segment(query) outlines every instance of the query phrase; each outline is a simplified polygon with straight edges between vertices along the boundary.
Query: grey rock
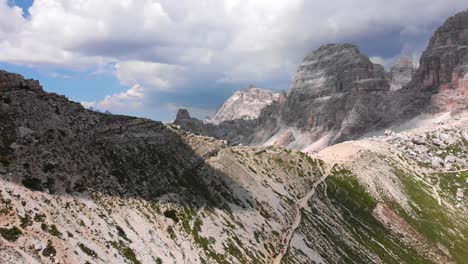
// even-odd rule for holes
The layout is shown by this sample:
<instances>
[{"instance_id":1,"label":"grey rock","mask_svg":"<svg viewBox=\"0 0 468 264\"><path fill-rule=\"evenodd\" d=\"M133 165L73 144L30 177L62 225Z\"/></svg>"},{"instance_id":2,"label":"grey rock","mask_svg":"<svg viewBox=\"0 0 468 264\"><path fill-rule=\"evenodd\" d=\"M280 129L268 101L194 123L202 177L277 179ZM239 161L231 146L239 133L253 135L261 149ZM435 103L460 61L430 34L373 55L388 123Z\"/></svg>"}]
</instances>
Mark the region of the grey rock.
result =
<instances>
[{"instance_id":1,"label":"grey rock","mask_svg":"<svg viewBox=\"0 0 468 264\"><path fill-rule=\"evenodd\" d=\"M431 159L431 165L433 169L439 169L443 167L444 163L444 162L441 158L437 156L433 156Z\"/></svg>"},{"instance_id":2,"label":"grey rock","mask_svg":"<svg viewBox=\"0 0 468 264\"><path fill-rule=\"evenodd\" d=\"M455 163L457 159L458 158L452 155L447 155L445 158L445 162L448 163Z\"/></svg>"},{"instance_id":3,"label":"grey rock","mask_svg":"<svg viewBox=\"0 0 468 264\"><path fill-rule=\"evenodd\" d=\"M393 66L392 67L389 74L390 76L390 89L393 90L398 90L402 88L409 83L412 79L415 69L412 62L412 59L409 57L403 56L405 57L400 58L398 62Z\"/></svg>"},{"instance_id":4,"label":"grey rock","mask_svg":"<svg viewBox=\"0 0 468 264\"><path fill-rule=\"evenodd\" d=\"M437 138L433 138L435 139L432 139L432 143L436 146L440 146L444 144L442 141Z\"/></svg>"},{"instance_id":5,"label":"grey rock","mask_svg":"<svg viewBox=\"0 0 468 264\"><path fill-rule=\"evenodd\" d=\"M250 120L257 119L263 109L268 105L278 100L280 94L269 90L251 87L250 88L237 91L218 109L216 113L209 121L215 124L218 124L225 121L229 121L239 119Z\"/></svg>"},{"instance_id":6,"label":"grey rock","mask_svg":"<svg viewBox=\"0 0 468 264\"><path fill-rule=\"evenodd\" d=\"M416 145L424 145L425 143L425 141L420 137L413 137L411 140L411 142L415 144Z\"/></svg>"},{"instance_id":7,"label":"grey rock","mask_svg":"<svg viewBox=\"0 0 468 264\"><path fill-rule=\"evenodd\" d=\"M274 144L278 146L282 146L286 147L287 146L294 141L295 141L295 138L292 132L288 131L277 139Z\"/></svg>"},{"instance_id":8,"label":"grey rock","mask_svg":"<svg viewBox=\"0 0 468 264\"><path fill-rule=\"evenodd\" d=\"M463 107L468 108L468 76L466 83L462 81L468 70L468 11L464 11L447 20L435 33L421 59L419 68L414 70L410 59L404 58L397 63L390 74L386 74L382 66L372 63L366 55L361 53L357 46L350 44L330 44L324 45L307 55L298 69L289 91L262 109L257 119L235 121L209 125L193 120L184 123L181 127L192 132L225 139L233 143L254 144L263 144L287 129L292 128L301 133L301 139L296 139L290 146L301 149L321 139L328 139L324 146L358 138L369 132L387 129L392 126L413 118L421 113L447 111L447 109L460 109L451 103L461 99ZM445 144L454 144L454 140L438 138ZM447 146L436 142L442 149ZM422 140L415 144L425 144Z\"/></svg>"},{"instance_id":9,"label":"grey rock","mask_svg":"<svg viewBox=\"0 0 468 264\"><path fill-rule=\"evenodd\" d=\"M176 119L176 123L177 121L186 120L190 120L191 118L191 117L188 110L186 109L179 109L177 113Z\"/></svg>"}]
</instances>

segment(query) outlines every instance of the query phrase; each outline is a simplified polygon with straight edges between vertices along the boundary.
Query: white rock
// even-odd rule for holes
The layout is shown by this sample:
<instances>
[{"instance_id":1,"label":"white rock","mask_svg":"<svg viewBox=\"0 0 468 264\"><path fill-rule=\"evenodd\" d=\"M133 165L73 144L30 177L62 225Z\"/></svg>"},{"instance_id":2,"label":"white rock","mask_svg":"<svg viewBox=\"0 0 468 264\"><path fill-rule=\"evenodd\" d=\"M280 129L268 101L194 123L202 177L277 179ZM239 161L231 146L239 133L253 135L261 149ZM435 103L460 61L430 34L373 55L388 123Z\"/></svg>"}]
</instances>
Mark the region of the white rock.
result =
<instances>
[{"instance_id":1,"label":"white rock","mask_svg":"<svg viewBox=\"0 0 468 264\"><path fill-rule=\"evenodd\" d=\"M34 249L37 251L41 251L43 247L42 246L40 243L36 243L34 246Z\"/></svg>"},{"instance_id":2,"label":"white rock","mask_svg":"<svg viewBox=\"0 0 468 264\"><path fill-rule=\"evenodd\" d=\"M445 159L445 162L455 163L457 159L458 158L452 155L447 155Z\"/></svg>"},{"instance_id":3,"label":"white rock","mask_svg":"<svg viewBox=\"0 0 468 264\"><path fill-rule=\"evenodd\" d=\"M436 146L440 146L444 143L442 141L436 138L435 137L432 141L432 143Z\"/></svg>"},{"instance_id":4,"label":"white rock","mask_svg":"<svg viewBox=\"0 0 468 264\"><path fill-rule=\"evenodd\" d=\"M224 121L239 119L249 120L258 118L262 110L267 106L278 100L281 94L267 90L259 88L255 88L251 87L251 88L246 89L235 92L220 108L209 122L216 124L218 124Z\"/></svg>"},{"instance_id":5,"label":"white rock","mask_svg":"<svg viewBox=\"0 0 468 264\"><path fill-rule=\"evenodd\" d=\"M443 160L439 157L437 156L435 156L431 158L431 164L433 169L440 169L444 164Z\"/></svg>"}]
</instances>

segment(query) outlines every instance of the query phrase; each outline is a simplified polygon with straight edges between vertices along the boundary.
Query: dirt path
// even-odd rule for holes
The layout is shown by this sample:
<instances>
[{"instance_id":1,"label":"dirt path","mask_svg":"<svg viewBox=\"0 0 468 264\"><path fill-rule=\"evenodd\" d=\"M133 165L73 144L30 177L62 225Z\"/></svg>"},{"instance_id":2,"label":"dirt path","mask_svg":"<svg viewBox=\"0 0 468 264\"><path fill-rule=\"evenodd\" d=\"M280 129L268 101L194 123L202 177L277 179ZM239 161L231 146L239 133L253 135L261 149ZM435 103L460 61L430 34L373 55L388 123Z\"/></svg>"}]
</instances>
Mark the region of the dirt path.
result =
<instances>
[{"instance_id":1,"label":"dirt path","mask_svg":"<svg viewBox=\"0 0 468 264\"><path fill-rule=\"evenodd\" d=\"M315 183L310 191L302 198L296 201L295 205L294 205L296 212L292 225L281 235L281 241L286 241L283 246L280 252L273 261L273 264L280 264L282 259L287 252L292 238L296 229L299 227L301 220L302 215L301 210L306 207L310 198L314 195L316 190L319 185L325 181L327 177L331 174L331 171L335 163L329 163L332 165L329 165L326 173Z\"/></svg>"}]
</instances>

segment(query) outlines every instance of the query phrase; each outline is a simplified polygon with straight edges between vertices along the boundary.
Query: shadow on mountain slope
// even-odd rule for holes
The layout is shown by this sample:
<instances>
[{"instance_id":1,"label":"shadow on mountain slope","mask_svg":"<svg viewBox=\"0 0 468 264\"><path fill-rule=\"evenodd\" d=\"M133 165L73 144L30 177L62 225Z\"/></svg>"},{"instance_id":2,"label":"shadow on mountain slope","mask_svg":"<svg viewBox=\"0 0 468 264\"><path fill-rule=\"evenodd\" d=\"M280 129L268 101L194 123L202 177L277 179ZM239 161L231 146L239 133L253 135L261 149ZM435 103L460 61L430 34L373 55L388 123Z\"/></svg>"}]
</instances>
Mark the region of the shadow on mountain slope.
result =
<instances>
[{"instance_id":1,"label":"shadow on mountain slope","mask_svg":"<svg viewBox=\"0 0 468 264\"><path fill-rule=\"evenodd\" d=\"M179 202L185 205L211 207L229 210L228 203L235 203L239 208L250 209L254 203L248 191L230 177L207 164L205 160L213 156L224 146L221 142L215 141L200 144L196 150L184 140L179 133L158 122L137 118L99 113L84 109L80 104L68 101L65 97L44 92L37 81L25 80L19 75L0 71L0 177L37 191L49 192L58 195L78 195L83 192L96 191L109 195L127 198L140 198L149 200L166 196L172 202Z\"/></svg>"}]
</instances>

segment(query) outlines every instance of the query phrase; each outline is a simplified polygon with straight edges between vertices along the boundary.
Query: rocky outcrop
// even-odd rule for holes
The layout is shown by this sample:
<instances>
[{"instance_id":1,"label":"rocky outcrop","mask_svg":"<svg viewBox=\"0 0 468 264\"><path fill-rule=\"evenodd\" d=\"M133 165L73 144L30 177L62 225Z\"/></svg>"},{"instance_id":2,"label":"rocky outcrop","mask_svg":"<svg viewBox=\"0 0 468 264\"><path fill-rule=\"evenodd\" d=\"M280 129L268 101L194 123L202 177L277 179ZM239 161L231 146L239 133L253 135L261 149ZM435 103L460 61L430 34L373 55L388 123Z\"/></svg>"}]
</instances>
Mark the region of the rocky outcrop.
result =
<instances>
[{"instance_id":1,"label":"rocky outcrop","mask_svg":"<svg viewBox=\"0 0 468 264\"><path fill-rule=\"evenodd\" d=\"M393 90L397 90L402 88L406 85L412 80L415 69L413 65L412 60L410 57L403 57L398 60L398 61L391 69L389 73L390 83L390 89Z\"/></svg>"},{"instance_id":2,"label":"rocky outcrop","mask_svg":"<svg viewBox=\"0 0 468 264\"><path fill-rule=\"evenodd\" d=\"M259 131L262 136L282 138L283 128L292 127L297 130L301 136L296 138L296 140L287 146L297 148L302 148L319 140L326 136L322 146L354 138L379 125L378 122L383 123L387 121L387 105L382 103L390 90L390 86L382 66L373 64L366 55L362 54L356 46L349 44L329 44L321 47L306 57L298 70L286 99L283 103L278 103L266 108L259 120L262 127Z\"/></svg>"},{"instance_id":3,"label":"rocky outcrop","mask_svg":"<svg viewBox=\"0 0 468 264\"><path fill-rule=\"evenodd\" d=\"M279 99L279 93L275 93L272 91L259 88L251 87L249 88L237 91L229 98L226 101L209 121L215 124L218 124L225 121L229 121L239 119L250 120L257 119L263 109L275 101Z\"/></svg>"},{"instance_id":4,"label":"rocky outcrop","mask_svg":"<svg viewBox=\"0 0 468 264\"><path fill-rule=\"evenodd\" d=\"M435 92L440 91L440 85L451 83L455 67L467 64L468 44L468 11L464 11L450 18L436 31L431 39L427 49L423 53L420 60L420 66L413 81L413 85L418 85L425 89Z\"/></svg>"},{"instance_id":5,"label":"rocky outcrop","mask_svg":"<svg viewBox=\"0 0 468 264\"><path fill-rule=\"evenodd\" d=\"M183 120L190 120L191 118L189 111L186 109L179 109L176 116L176 122L179 122Z\"/></svg>"},{"instance_id":6,"label":"rocky outcrop","mask_svg":"<svg viewBox=\"0 0 468 264\"><path fill-rule=\"evenodd\" d=\"M463 84L463 80L468 68L468 11L464 11L448 19L435 33L431 39L428 47L422 55L419 69L416 71L415 76L410 85L417 88L430 91L435 94L432 100L432 107L431 111L451 111L458 112L460 107L466 108L466 104L459 102L464 100L460 97Z\"/></svg>"}]
</instances>

